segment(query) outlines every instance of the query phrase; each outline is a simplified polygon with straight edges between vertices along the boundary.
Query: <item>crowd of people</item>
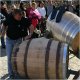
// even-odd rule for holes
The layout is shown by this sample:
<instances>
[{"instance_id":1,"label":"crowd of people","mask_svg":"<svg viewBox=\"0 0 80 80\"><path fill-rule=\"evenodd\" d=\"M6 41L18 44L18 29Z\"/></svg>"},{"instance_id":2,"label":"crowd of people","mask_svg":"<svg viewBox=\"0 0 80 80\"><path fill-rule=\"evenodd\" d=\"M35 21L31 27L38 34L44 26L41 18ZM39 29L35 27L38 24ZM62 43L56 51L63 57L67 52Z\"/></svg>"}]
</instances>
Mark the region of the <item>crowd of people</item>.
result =
<instances>
[{"instance_id":1,"label":"crowd of people","mask_svg":"<svg viewBox=\"0 0 80 80\"><path fill-rule=\"evenodd\" d=\"M78 15L79 17L79 11L80 13L79 8L79 6L78 2L71 3L73 2L65 2L63 3L59 1L60 2L56 2L52 0L48 0L47 3L45 0L44 2L40 1L29 3L30 2L26 3L27 4L25 7L24 3L25 4L25 2L21 2L19 5L19 6L14 5L16 4L11 4L8 10L7 4L8 6L8 4L5 3L1 1L0 11L0 15L1 19L0 21L1 25L0 30L1 33L2 23L4 20L5 19L9 16L7 15L10 14L15 10L13 9L17 9L17 8L22 10L23 11L23 15L24 17L28 17L31 21L35 29L37 26L38 30L40 27L43 32L45 28L45 21L55 7L60 7L58 6L64 5L67 11L73 12L74 13ZM1 38L2 48L5 48L4 38L2 36ZM35 36L32 36L35 37L36 36L37 38L38 36L39 35L35 35ZM41 25L37 25L40 23L41 21ZM74 6L74 3L76 4ZM42 27L43 24L44 27Z\"/></svg>"},{"instance_id":2,"label":"crowd of people","mask_svg":"<svg viewBox=\"0 0 80 80\"><path fill-rule=\"evenodd\" d=\"M33 38L37 38L41 36L41 33L44 33L46 29L46 20L52 11L57 9L61 6L62 8L63 6L65 10L68 11L72 12L78 15L79 17L79 4L78 4L75 6L74 6L70 3L64 2L63 4L59 2L52 2L52 0L47 0L49 1L45 2L40 1L36 2L28 3L26 7L24 6L24 2L22 2L18 5L20 6L18 7L14 4L13 3L10 7L10 9L8 9L6 4L3 2L1 2L0 9L0 19L1 17L0 24L0 28L1 40L2 48L6 48L6 52L8 59L8 70L10 78L13 78L14 76L12 69L11 62L10 58L11 59L10 55L11 57L12 50L15 44L20 41L29 39ZM6 42L5 44L4 37L6 33ZM5 45L6 43L6 47Z\"/></svg>"}]
</instances>

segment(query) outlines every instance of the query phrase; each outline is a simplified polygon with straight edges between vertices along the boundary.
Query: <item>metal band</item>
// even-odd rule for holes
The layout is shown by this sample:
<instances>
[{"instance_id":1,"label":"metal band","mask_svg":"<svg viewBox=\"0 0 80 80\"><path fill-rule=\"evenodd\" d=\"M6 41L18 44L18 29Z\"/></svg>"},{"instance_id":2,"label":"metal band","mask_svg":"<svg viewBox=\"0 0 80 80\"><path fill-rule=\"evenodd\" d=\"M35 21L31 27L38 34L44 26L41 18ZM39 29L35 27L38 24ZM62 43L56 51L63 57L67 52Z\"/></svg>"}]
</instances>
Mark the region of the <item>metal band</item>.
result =
<instances>
[{"instance_id":1,"label":"metal band","mask_svg":"<svg viewBox=\"0 0 80 80\"><path fill-rule=\"evenodd\" d=\"M29 46L32 40L32 39L28 41L26 47L24 57L24 71L27 79L29 79L29 77L27 71L27 58Z\"/></svg>"},{"instance_id":2,"label":"metal band","mask_svg":"<svg viewBox=\"0 0 80 80\"><path fill-rule=\"evenodd\" d=\"M58 43L58 44L56 56L56 79L60 79L59 73L59 69L60 57L61 46L61 42Z\"/></svg>"},{"instance_id":3,"label":"metal band","mask_svg":"<svg viewBox=\"0 0 80 80\"><path fill-rule=\"evenodd\" d=\"M68 62L69 58L68 60L68 55L69 51L68 53L69 49L68 51L69 47L67 44L64 44L63 51L63 62L62 60L63 64L63 70L62 68L63 72L62 70L63 74L63 79L66 79L68 70Z\"/></svg>"},{"instance_id":4,"label":"metal band","mask_svg":"<svg viewBox=\"0 0 80 80\"><path fill-rule=\"evenodd\" d=\"M50 39L48 42L46 50L45 61L45 78L48 79L49 79L48 72L48 65L49 57L50 47L53 40Z\"/></svg>"}]
</instances>

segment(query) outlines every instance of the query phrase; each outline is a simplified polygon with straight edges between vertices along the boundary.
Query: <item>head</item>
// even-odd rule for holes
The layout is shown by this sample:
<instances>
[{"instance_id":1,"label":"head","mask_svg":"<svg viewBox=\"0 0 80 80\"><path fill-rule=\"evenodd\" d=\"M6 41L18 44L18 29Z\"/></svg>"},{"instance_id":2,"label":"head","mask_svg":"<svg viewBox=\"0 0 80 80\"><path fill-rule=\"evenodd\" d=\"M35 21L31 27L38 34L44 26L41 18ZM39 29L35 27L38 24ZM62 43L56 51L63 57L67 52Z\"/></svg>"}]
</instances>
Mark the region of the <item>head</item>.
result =
<instances>
[{"instance_id":1,"label":"head","mask_svg":"<svg viewBox=\"0 0 80 80\"><path fill-rule=\"evenodd\" d=\"M64 1L64 4L67 5L68 5L68 1Z\"/></svg>"},{"instance_id":2,"label":"head","mask_svg":"<svg viewBox=\"0 0 80 80\"><path fill-rule=\"evenodd\" d=\"M20 4L20 7L24 7L24 3L22 1Z\"/></svg>"},{"instance_id":3,"label":"head","mask_svg":"<svg viewBox=\"0 0 80 80\"><path fill-rule=\"evenodd\" d=\"M22 10L18 9L14 9L13 14L13 16L15 20L20 21L21 20L23 15Z\"/></svg>"},{"instance_id":4,"label":"head","mask_svg":"<svg viewBox=\"0 0 80 80\"><path fill-rule=\"evenodd\" d=\"M1 1L1 7L4 6L5 3Z\"/></svg>"},{"instance_id":5,"label":"head","mask_svg":"<svg viewBox=\"0 0 80 80\"><path fill-rule=\"evenodd\" d=\"M11 11L13 11L18 8L13 4L11 6Z\"/></svg>"},{"instance_id":6,"label":"head","mask_svg":"<svg viewBox=\"0 0 80 80\"><path fill-rule=\"evenodd\" d=\"M41 1L39 4L39 7L44 7L44 2Z\"/></svg>"},{"instance_id":7,"label":"head","mask_svg":"<svg viewBox=\"0 0 80 80\"><path fill-rule=\"evenodd\" d=\"M52 0L47 0L49 4L52 4Z\"/></svg>"},{"instance_id":8,"label":"head","mask_svg":"<svg viewBox=\"0 0 80 80\"><path fill-rule=\"evenodd\" d=\"M30 3L28 3L30 2L26 3L26 9L31 7Z\"/></svg>"},{"instance_id":9,"label":"head","mask_svg":"<svg viewBox=\"0 0 80 80\"><path fill-rule=\"evenodd\" d=\"M7 8L7 7L6 3L5 3L1 1L0 8L1 9L5 8L6 10Z\"/></svg>"},{"instance_id":10,"label":"head","mask_svg":"<svg viewBox=\"0 0 80 80\"><path fill-rule=\"evenodd\" d=\"M34 9L36 9L37 5L35 2L32 2L31 7Z\"/></svg>"}]
</instances>

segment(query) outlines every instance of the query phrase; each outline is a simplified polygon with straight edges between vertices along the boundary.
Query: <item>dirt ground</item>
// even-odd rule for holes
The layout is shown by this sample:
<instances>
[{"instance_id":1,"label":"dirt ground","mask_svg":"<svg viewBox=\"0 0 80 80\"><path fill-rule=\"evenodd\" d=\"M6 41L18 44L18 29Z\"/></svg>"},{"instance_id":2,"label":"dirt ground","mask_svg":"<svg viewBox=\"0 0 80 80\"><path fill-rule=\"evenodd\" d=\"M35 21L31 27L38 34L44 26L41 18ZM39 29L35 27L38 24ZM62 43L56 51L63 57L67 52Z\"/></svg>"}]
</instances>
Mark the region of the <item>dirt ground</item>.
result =
<instances>
[{"instance_id":1,"label":"dirt ground","mask_svg":"<svg viewBox=\"0 0 80 80\"><path fill-rule=\"evenodd\" d=\"M77 80L80 80L80 77L78 75L78 71L80 70L80 59L79 59L72 54L70 54L69 57L69 66L68 75L68 79L66 80L70 80L77 79L79 77L79 79ZM8 76L7 63L7 58L6 54L5 49L1 49L0 47L0 78L4 80L7 80Z\"/></svg>"}]
</instances>

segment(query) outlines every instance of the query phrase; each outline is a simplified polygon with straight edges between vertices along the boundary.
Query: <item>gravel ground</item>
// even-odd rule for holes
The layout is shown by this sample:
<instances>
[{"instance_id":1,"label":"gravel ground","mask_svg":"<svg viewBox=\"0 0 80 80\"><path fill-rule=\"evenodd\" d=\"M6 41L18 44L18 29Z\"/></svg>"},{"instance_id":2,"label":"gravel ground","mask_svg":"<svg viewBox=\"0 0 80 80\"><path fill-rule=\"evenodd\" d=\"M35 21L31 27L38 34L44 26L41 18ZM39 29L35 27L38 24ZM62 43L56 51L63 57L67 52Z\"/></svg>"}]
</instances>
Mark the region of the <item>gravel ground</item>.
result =
<instances>
[{"instance_id":1,"label":"gravel ground","mask_svg":"<svg viewBox=\"0 0 80 80\"><path fill-rule=\"evenodd\" d=\"M76 72L80 70L80 59L79 59L72 54L70 54L69 57L69 67L68 80L73 80L74 77L77 78L76 75L77 77L78 72ZM7 59L5 51L5 49L1 49L0 47L0 53L1 51L0 58L0 78L6 80L8 76L7 65ZM80 78L78 79L80 80Z\"/></svg>"}]
</instances>

